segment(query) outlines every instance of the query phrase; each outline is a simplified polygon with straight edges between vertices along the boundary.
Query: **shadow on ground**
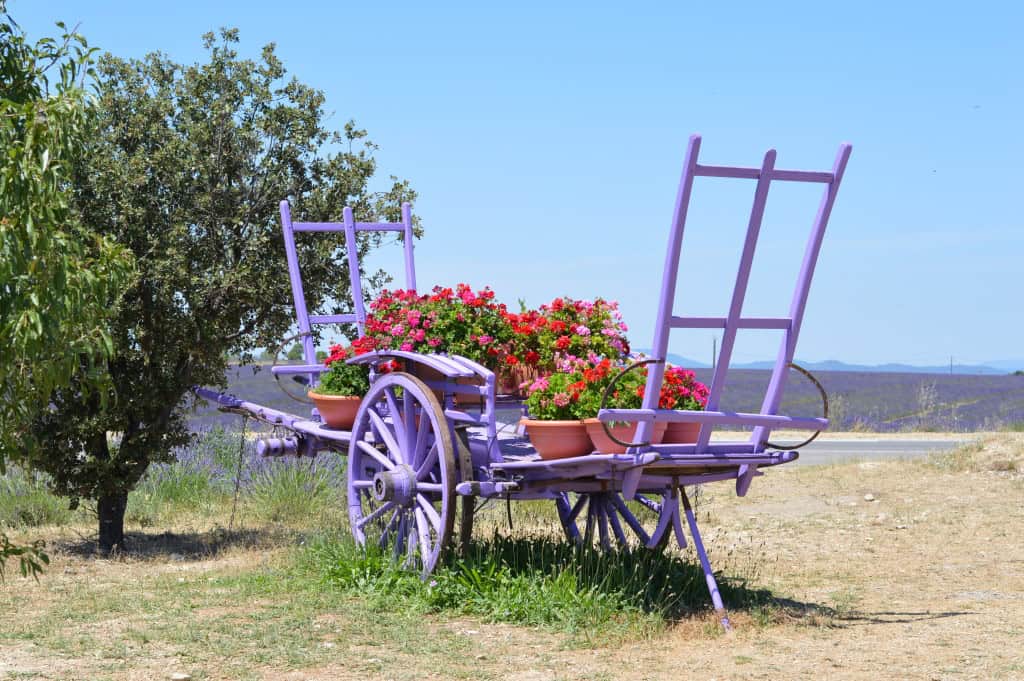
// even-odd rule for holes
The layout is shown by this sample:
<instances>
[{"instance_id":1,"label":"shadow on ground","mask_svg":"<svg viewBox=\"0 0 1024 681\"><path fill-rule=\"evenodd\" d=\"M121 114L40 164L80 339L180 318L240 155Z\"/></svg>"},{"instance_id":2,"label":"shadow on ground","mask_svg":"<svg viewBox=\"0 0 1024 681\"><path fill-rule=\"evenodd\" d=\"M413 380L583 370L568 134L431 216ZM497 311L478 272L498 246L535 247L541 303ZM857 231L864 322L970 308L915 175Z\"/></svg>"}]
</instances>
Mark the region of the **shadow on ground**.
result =
<instances>
[{"instance_id":1,"label":"shadow on ground","mask_svg":"<svg viewBox=\"0 0 1024 681\"><path fill-rule=\"evenodd\" d=\"M256 528L234 529L219 528L204 532L163 533L125 532L125 548L108 553L100 551L95 538L81 537L75 540L54 542L50 547L56 551L83 558L116 558L120 557L147 560L175 560L188 561L205 560L216 557L231 549L267 549L298 542L302 535L296 532L277 528Z\"/></svg>"}]
</instances>

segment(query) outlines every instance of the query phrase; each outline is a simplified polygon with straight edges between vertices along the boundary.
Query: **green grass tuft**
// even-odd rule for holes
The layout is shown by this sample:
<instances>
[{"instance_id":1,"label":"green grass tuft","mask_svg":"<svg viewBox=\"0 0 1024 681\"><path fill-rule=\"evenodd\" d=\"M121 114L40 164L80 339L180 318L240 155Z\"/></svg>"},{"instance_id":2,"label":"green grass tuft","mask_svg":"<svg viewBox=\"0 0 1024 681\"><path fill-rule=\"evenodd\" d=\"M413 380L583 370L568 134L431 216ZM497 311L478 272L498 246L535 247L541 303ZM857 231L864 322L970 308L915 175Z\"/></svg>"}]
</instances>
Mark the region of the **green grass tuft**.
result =
<instances>
[{"instance_id":1,"label":"green grass tuft","mask_svg":"<svg viewBox=\"0 0 1024 681\"><path fill-rule=\"evenodd\" d=\"M0 527L20 528L47 525L61 525L69 522L72 514L68 507L67 501L53 495L47 490L45 474L28 472L16 466L9 466L5 475L0 477Z\"/></svg>"},{"instance_id":2,"label":"green grass tuft","mask_svg":"<svg viewBox=\"0 0 1024 681\"><path fill-rule=\"evenodd\" d=\"M642 549L602 552L547 537L506 537L495 534L490 540L475 542L466 558L452 557L424 582L416 574L399 568L378 551L363 551L349 539L318 537L307 548L302 559L305 568L314 571L335 589L365 598L383 609L397 600L422 611L474 616L490 622L503 622L559 630L587 640L612 637L648 637L672 621L709 608L709 598L700 566L669 553L662 554ZM719 578L720 589L728 606L750 608L767 608L772 600L769 592L749 589L742 579Z\"/></svg>"}]
</instances>

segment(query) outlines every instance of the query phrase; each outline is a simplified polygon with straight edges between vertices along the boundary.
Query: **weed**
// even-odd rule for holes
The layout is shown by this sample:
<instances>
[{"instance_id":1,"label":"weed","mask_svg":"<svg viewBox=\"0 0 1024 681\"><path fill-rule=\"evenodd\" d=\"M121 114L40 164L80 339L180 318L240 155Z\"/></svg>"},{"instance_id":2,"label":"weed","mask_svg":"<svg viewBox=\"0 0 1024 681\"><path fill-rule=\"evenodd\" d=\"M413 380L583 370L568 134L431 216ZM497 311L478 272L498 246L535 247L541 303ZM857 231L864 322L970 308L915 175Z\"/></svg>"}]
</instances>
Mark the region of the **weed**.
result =
<instances>
[{"instance_id":1,"label":"weed","mask_svg":"<svg viewBox=\"0 0 1024 681\"><path fill-rule=\"evenodd\" d=\"M942 471L959 472L970 470L974 465L976 455L984 451L984 444L979 441L974 441L962 445L950 451L930 454L927 460L927 464Z\"/></svg>"}]
</instances>

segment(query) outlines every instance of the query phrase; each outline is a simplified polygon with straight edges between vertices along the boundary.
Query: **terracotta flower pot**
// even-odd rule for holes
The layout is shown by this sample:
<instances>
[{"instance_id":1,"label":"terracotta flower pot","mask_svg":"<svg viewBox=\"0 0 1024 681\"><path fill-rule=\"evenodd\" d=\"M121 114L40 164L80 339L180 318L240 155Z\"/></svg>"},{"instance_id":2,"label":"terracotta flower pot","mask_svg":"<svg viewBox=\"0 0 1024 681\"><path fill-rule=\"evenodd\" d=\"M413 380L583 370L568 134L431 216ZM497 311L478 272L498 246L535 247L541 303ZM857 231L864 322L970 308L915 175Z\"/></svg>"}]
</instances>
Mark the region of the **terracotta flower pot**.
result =
<instances>
[{"instance_id":1,"label":"terracotta flower pot","mask_svg":"<svg viewBox=\"0 0 1024 681\"><path fill-rule=\"evenodd\" d=\"M626 447L616 443L608 437L602 424L597 418L583 420L588 434L595 449L602 453L625 453ZM636 442L635 434L639 423L617 423L609 428L617 439L626 442ZM658 444L662 442L662 438L668 425L667 423L655 423L653 436L651 443Z\"/></svg>"},{"instance_id":2,"label":"terracotta flower pot","mask_svg":"<svg viewBox=\"0 0 1024 681\"><path fill-rule=\"evenodd\" d=\"M577 420L550 420L522 419L521 423L525 425L526 431L533 446L542 459L558 459L589 454L594 450L583 421Z\"/></svg>"},{"instance_id":3,"label":"terracotta flower pot","mask_svg":"<svg viewBox=\"0 0 1024 681\"><path fill-rule=\"evenodd\" d=\"M308 395L314 402L324 423L330 428L346 430L351 429L355 421L356 415L362 400L360 396L323 395L309 390Z\"/></svg>"},{"instance_id":4,"label":"terracotta flower pot","mask_svg":"<svg viewBox=\"0 0 1024 681\"><path fill-rule=\"evenodd\" d=\"M700 430L700 424L691 422L672 422L667 424L667 428L664 433L662 440L662 444L691 444L697 441Z\"/></svg>"}]
</instances>

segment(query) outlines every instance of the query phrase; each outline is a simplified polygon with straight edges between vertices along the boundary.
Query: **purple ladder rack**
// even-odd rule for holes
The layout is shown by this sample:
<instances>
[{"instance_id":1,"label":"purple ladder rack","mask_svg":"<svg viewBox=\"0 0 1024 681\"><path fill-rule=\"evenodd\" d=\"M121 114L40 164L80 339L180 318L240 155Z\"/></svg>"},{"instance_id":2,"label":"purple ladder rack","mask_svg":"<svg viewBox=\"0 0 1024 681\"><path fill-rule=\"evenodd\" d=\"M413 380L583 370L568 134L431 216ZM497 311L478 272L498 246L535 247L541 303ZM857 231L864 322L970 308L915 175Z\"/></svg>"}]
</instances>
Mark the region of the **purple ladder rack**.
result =
<instances>
[{"instance_id":1,"label":"purple ladder rack","mask_svg":"<svg viewBox=\"0 0 1024 681\"><path fill-rule=\"evenodd\" d=\"M296 313L296 323L302 339L305 366L286 366L274 368L274 374L296 374L322 370L316 359L314 341L311 333L313 324L334 324L355 323L361 336L364 331L366 316L360 273L356 235L361 232L399 232L403 234L405 264L406 288L415 289L414 243L410 204L406 202L401 203L402 222L398 223L377 223L355 222L351 208L346 206L343 211L343 222L292 222L289 202L285 199L279 204L291 287ZM295 242L295 232L344 232L354 313L330 315L310 315L306 304ZM316 380L311 372L310 381Z\"/></svg>"},{"instance_id":2,"label":"purple ladder rack","mask_svg":"<svg viewBox=\"0 0 1024 681\"><path fill-rule=\"evenodd\" d=\"M845 143L840 145L832 170L823 172L779 169L775 167L776 150L766 151L760 168L701 165L698 160L702 137L693 134L690 138L676 201L663 272L663 278L652 346L655 361L650 368L641 411L632 410L641 421L637 434L638 441L648 441L655 421L699 421L701 428L696 446L674 448L681 453L701 455L711 452L719 456L725 453L708 445L715 425L726 424L754 426L750 441L744 452L761 453L773 426L812 429L827 427L827 420L783 417L776 414L785 386L788 368L793 359L810 286L825 231L852 147ZM694 180L701 176L756 180L754 198L729 310L725 317L687 317L673 315L682 241ZM771 318L743 317L742 309L770 186L773 181L820 183L825 187L806 247L787 317ZM713 376L705 412L690 412L658 409L658 399L664 373L670 331L675 328L714 328L723 330L722 343ZM778 329L783 335L767 391L758 414L740 414L718 411L738 329ZM623 410L608 410L607 417L624 417ZM659 448L665 455L672 455L673 447Z\"/></svg>"}]
</instances>

